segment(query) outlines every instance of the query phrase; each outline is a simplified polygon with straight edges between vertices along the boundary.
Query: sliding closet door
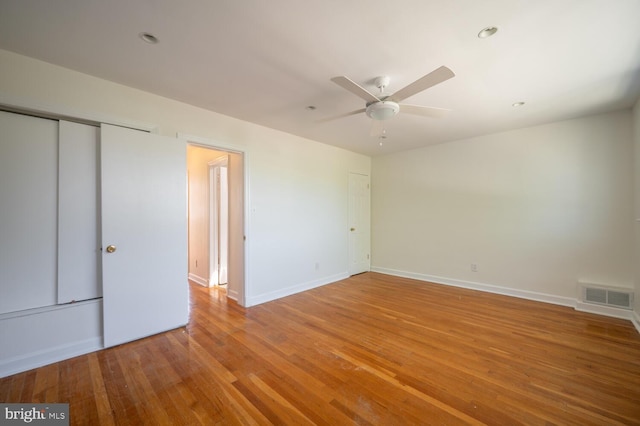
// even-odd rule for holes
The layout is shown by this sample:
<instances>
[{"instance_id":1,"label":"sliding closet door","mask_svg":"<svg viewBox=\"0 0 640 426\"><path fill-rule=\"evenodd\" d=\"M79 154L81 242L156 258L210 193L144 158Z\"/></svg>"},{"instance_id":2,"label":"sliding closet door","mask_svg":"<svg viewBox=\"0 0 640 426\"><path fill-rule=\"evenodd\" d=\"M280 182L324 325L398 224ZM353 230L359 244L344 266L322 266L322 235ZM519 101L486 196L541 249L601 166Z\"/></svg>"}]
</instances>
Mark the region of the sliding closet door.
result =
<instances>
[{"instance_id":1,"label":"sliding closet door","mask_svg":"<svg viewBox=\"0 0 640 426\"><path fill-rule=\"evenodd\" d=\"M54 305L56 301L57 236L58 144L58 121L51 120L0 111L0 314Z\"/></svg>"},{"instance_id":2,"label":"sliding closet door","mask_svg":"<svg viewBox=\"0 0 640 426\"><path fill-rule=\"evenodd\" d=\"M99 197L98 155L99 149L99 127L59 120L58 180L58 256L57 304L63 304L102 297L100 268L101 256L100 252Z\"/></svg>"},{"instance_id":3,"label":"sliding closet door","mask_svg":"<svg viewBox=\"0 0 640 426\"><path fill-rule=\"evenodd\" d=\"M102 263L103 272L104 344L108 347L178 327L187 323L188 311L186 206L186 143L180 140L103 124L101 131Z\"/></svg>"}]
</instances>

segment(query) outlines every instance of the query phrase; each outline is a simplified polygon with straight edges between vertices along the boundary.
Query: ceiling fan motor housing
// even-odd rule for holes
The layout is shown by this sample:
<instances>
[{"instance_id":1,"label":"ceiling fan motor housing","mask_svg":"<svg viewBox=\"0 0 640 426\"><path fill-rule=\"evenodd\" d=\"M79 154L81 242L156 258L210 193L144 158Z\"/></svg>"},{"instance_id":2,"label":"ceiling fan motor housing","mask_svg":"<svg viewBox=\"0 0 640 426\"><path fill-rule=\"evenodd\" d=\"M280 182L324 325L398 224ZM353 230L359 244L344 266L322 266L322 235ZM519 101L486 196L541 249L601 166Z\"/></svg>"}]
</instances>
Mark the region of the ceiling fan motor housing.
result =
<instances>
[{"instance_id":1,"label":"ceiling fan motor housing","mask_svg":"<svg viewBox=\"0 0 640 426\"><path fill-rule=\"evenodd\" d=\"M392 101L388 101L384 101L374 102L367 105L366 110L366 115L371 118L375 120L386 120L391 118L395 116L400 111L400 107L398 103Z\"/></svg>"},{"instance_id":2,"label":"ceiling fan motor housing","mask_svg":"<svg viewBox=\"0 0 640 426\"><path fill-rule=\"evenodd\" d=\"M376 87L382 92L388 86L390 81L390 77L386 76L381 76L376 78L374 84L375 82Z\"/></svg>"}]
</instances>

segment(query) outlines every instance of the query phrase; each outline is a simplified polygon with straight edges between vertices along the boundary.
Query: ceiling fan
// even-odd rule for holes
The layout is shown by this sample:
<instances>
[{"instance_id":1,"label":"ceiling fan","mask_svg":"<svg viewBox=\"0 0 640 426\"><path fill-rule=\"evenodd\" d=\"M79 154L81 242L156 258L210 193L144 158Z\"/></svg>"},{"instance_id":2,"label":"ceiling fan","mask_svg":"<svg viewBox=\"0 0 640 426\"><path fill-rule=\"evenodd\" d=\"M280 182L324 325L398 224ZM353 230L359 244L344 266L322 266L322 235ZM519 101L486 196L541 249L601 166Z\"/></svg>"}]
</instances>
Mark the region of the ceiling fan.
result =
<instances>
[{"instance_id":1,"label":"ceiling fan","mask_svg":"<svg viewBox=\"0 0 640 426\"><path fill-rule=\"evenodd\" d=\"M365 108L360 109L326 119L321 121L327 121L358 114L363 112L374 121L374 128L377 121L382 121L390 119L402 111L410 114L433 117L442 117L451 110L442 108L405 104L399 104L402 100L443 82L455 76L453 72L444 65L396 92L390 95L384 95L384 89L388 86L390 79L386 76L375 78L375 84L380 91L378 97L345 76L333 77L331 81L366 101Z\"/></svg>"}]
</instances>

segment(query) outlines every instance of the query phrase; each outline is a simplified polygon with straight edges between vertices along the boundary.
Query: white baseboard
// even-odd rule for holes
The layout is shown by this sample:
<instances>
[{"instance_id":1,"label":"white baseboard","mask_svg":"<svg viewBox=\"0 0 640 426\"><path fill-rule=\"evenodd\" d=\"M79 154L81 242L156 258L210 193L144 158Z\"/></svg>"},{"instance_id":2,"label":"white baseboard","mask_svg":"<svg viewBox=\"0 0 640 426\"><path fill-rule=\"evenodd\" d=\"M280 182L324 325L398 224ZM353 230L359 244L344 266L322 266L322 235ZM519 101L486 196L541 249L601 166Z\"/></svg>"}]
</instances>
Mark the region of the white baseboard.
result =
<instances>
[{"instance_id":1,"label":"white baseboard","mask_svg":"<svg viewBox=\"0 0 640 426\"><path fill-rule=\"evenodd\" d=\"M89 339L71 344L63 345L32 353L25 356L15 357L10 359L0 361L0 377L4 377L50 364L103 349L102 337Z\"/></svg>"},{"instance_id":2,"label":"white baseboard","mask_svg":"<svg viewBox=\"0 0 640 426\"><path fill-rule=\"evenodd\" d=\"M371 271L390 275L430 282L440 284L482 291L542 302L571 307L575 308L576 304L576 300L572 298L552 295L524 290L521 290L481 283L430 275L377 267L372 267Z\"/></svg>"},{"instance_id":3,"label":"white baseboard","mask_svg":"<svg viewBox=\"0 0 640 426\"><path fill-rule=\"evenodd\" d=\"M639 334L640 332L640 315L639 313L634 311L632 316L631 321L634 326L638 332Z\"/></svg>"},{"instance_id":4,"label":"white baseboard","mask_svg":"<svg viewBox=\"0 0 640 426\"><path fill-rule=\"evenodd\" d=\"M231 290L227 288L227 297L237 302L238 302L239 296L239 292L236 290Z\"/></svg>"},{"instance_id":5,"label":"white baseboard","mask_svg":"<svg viewBox=\"0 0 640 426\"><path fill-rule=\"evenodd\" d=\"M591 313L605 316L628 320L632 321L634 312L630 310L611 307L577 301L575 309L581 312Z\"/></svg>"},{"instance_id":6,"label":"white baseboard","mask_svg":"<svg viewBox=\"0 0 640 426\"><path fill-rule=\"evenodd\" d=\"M200 285L205 287L209 287L209 282L208 280L197 275L192 273L188 273L188 279Z\"/></svg>"},{"instance_id":7,"label":"white baseboard","mask_svg":"<svg viewBox=\"0 0 640 426\"><path fill-rule=\"evenodd\" d=\"M349 277L349 273L346 272L337 274L300 284L255 296L250 297L245 300L245 307L253 306L264 303L284 297L312 289L338 281Z\"/></svg>"}]
</instances>

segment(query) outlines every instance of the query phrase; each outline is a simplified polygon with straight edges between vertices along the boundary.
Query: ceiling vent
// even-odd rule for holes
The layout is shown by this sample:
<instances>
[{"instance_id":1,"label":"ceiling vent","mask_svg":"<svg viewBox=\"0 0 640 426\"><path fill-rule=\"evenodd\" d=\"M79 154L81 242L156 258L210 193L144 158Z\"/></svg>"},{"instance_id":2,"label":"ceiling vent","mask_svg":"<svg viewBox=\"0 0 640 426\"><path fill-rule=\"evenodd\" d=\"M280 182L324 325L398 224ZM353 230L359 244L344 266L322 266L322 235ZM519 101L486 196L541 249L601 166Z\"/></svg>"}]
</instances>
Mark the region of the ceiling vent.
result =
<instances>
[{"instance_id":1,"label":"ceiling vent","mask_svg":"<svg viewBox=\"0 0 640 426\"><path fill-rule=\"evenodd\" d=\"M583 302L588 303L608 306L610 307L626 309L632 309L633 303L633 291L629 289L619 288L615 288L600 286L589 284L582 284L582 298Z\"/></svg>"}]
</instances>

